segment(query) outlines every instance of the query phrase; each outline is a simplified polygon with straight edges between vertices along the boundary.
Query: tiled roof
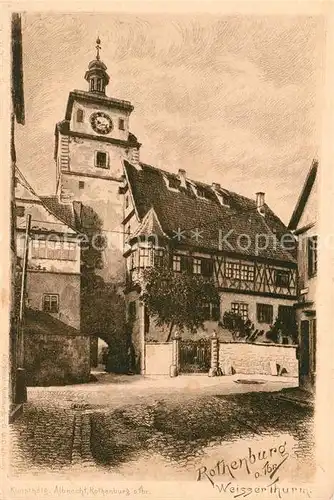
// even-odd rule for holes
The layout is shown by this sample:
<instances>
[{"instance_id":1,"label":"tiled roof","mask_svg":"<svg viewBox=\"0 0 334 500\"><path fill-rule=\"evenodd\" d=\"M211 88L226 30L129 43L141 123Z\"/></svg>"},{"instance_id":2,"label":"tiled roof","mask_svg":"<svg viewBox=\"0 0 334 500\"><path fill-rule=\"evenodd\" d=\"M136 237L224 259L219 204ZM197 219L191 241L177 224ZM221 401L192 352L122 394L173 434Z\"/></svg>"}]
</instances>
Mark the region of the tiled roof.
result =
<instances>
[{"instance_id":1,"label":"tiled roof","mask_svg":"<svg viewBox=\"0 0 334 500\"><path fill-rule=\"evenodd\" d=\"M74 230L76 225L75 220L73 208L72 204L64 204L59 202L58 196L40 196L43 203L56 217L69 226Z\"/></svg>"},{"instance_id":2,"label":"tiled roof","mask_svg":"<svg viewBox=\"0 0 334 500\"><path fill-rule=\"evenodd\" d=\"M154 208L151 208L147 213L140 224L135 232L131 236L131 240L141 236L149 237L152 235L162 238L167 237L163 230L155 212Z\"/></svg>"},{"instance_id":3,"label":"tiled roof","mask_svg":"<svg viewBox=\"0 0 334 500\"><path fill-rule=\"evenodd\" d=\"M265 203L264 207L265 217L258 212L255 201L230 191L217 187L219 193L224 196L224 200L228 200L229 206L222 205L212 187L200 182L187 180L183 188L178 175L141 163L138 169L125 160L124 164L126 176L128 180L138 214L142 221L148 211L153 207L162 229L175 243L213 251L222 250L247 256L254 256L287 262L295 263L295 250L289 251L281 246L279 241L283 235L288 233L287 228ZM258 238L258 246L263 246L266 238L268 242L265 248L256 251L256 238ZM184 231L179 240L176 234L179 230ZM222 236L226 236L227 244L219 236L219 229Z\"/></svg>"}]
</instances>

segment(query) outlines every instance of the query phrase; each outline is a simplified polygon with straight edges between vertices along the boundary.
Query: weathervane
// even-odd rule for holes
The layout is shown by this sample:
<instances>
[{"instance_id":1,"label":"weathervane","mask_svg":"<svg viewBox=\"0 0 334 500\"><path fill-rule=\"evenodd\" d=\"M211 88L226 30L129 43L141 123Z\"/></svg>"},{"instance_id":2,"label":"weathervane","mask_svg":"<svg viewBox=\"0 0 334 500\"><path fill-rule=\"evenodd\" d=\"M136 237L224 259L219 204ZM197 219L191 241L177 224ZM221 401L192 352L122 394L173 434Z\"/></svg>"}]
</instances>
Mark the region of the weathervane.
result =
<instances>
[{"instance_id":1,"label":"weathervane","mask_svg":"<svg viewBox=\"0 0 334 500\"><path fill-rule=\"evenodd\" d=\"M96 48L97 52L96 59L99 60L100 60L100 55L101 45L101 41L99 37L98 37L96 41Z\"/></svg>"}]
</instances>

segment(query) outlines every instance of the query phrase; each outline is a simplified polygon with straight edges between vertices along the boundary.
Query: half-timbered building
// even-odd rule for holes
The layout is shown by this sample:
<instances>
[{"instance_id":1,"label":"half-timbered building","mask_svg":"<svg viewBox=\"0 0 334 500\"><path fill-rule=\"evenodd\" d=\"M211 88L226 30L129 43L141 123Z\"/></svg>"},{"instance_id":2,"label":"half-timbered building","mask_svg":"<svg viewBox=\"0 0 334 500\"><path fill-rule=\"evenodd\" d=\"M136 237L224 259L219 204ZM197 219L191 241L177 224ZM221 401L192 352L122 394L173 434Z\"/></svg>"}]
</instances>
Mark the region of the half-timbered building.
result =
<instances>
[{"instance_id":1,"label":"half-timbered building","mask_svg":"<svg viewBox=\"0 0 334 500\"><path fill-rule=\"evenodd\" d=\"M297 268L295 256L295 239L286 227L265 202L264 193L256 193L253 200L227 190L216 183L210 185L188 179L185 170L180 170L175 174L141 163L134 164L124 160L124 186L120 189L124 197L123 223L124 227L124 255L126 262L127 297L129 322L132 326L132 338L139 357L145 347L145 339L166 340L161 332L148 317L138 291L139 277L143 268L160 265L164 262L176 272L185 271L213 278L221 294L219 307L211 305L207 309L207 322L204 334L209 336L226 311L232 311L251 321L257 329L267 331L280 314L294 314L293 307L297 293ZM141 372L145 371L144 355L138 365Z\"/></svg>"}]
</instances>

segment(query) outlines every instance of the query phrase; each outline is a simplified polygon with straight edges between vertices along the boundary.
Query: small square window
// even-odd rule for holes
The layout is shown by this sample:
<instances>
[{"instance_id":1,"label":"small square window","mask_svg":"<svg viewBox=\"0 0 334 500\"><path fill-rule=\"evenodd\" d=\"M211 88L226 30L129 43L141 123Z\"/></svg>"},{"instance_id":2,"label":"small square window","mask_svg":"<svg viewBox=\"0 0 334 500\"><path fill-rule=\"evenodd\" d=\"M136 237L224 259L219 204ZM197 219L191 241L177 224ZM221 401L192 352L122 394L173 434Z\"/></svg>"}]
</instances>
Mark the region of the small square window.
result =
<instances>
[{"instance_id":1,"label":"small square window","mask_svg":"<svg viewBox=\"0 0 334 500\"><path fill-rule=\"evenodd\" d=\"M79 181L79 189L84 189L85 185L85 182L83 181Z\"/></svg>"},{"instance_id":2,"label":"small square window","mask_svg":"<svg viewBox=\"0 0 334 500\"><path fill-rule=\"evenodd\" d=\"M95 163L96 167L103 168L108 168L108 154L105 152L97 151L95 157Z\"/></svg>"},{"instance_id":3,"label":"small square window","mask_svg":"<svg viewBox=\"0 0 334 500\"><path fill-rule=\"evenodd\" d=\"M45 312L52 313L58 313L59 311L59 295L57 294L45 294L43 298L43 309Z\"/></svg>"},{"instance_id":4,"label":"small square window","mask_svg":"<svg viewBox=\"0 0 334 500\"><path fill-rule=\"evenodd\" d=\"M24 206L16 206L15 212L16 210L16 216L19 217L24 217L25 211L25 210Z\"/></svg>"},{"instance_id":5,"label":"small square window","mask_svg":"<svg viewBox=\"0 0 334 500\"><path fill-rule=\"evenodd\" d=\"M125 123L124 119L120 118L119 119L119 130L125 130Z\"/></svg>"}]
</instances>

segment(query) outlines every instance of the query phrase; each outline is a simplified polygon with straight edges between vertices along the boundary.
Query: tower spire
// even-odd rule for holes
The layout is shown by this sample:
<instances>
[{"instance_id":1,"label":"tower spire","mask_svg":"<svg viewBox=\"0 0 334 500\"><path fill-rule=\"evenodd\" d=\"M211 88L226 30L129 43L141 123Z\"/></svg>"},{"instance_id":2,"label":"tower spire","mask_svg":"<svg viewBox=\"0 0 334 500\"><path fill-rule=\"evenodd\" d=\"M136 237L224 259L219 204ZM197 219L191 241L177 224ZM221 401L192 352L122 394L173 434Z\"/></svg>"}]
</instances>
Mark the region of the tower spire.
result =
<instances>
[{"instance_id":1,"label":"tower spire","mask_svg":"<svg viewBox=\"0 0 334 500\"><path fill-rule=\"evenodd\" d=\"M89 63L88 69L85 74L85 78L89 85L89 92L95 92L105 94L105 89L109 82L109 76L107 72L107 68L105 64L100 60L101 42L99 35L96 40L96 56L94 60Z\"/></svg>"},{"instance_id":2,"label":"tower spire","mask_svg":"<svg viewBox=\"0 0 334 500\"><path fill-rule=\"evenodd\" d=\"M96 56L96 60L100 60L100 55L101 45L101 41L98 35L98 38L96 40L96 48L97 52Z\"/></svg>"}]
</instances>

